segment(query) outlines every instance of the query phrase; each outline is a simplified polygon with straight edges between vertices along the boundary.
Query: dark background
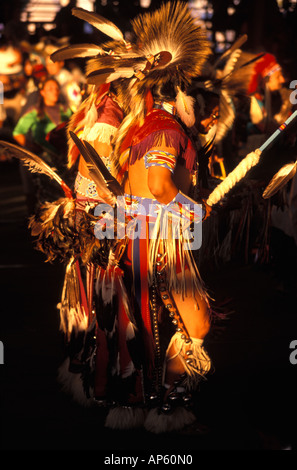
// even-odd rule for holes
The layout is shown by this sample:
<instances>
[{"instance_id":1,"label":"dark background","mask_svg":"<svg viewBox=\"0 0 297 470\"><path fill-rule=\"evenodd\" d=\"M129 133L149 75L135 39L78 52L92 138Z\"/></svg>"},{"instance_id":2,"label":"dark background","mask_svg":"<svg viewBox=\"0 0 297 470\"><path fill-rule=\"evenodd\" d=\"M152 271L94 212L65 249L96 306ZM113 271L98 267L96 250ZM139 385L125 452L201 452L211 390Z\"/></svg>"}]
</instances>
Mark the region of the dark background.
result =
<instances>
[{"instance_id":1,"label":"dark background","mask_svg":"<svg viewBox=\"0 0 297 470\"><path fill-rule=\"evenodd\" d=\"M59 331L59 315L56 306L61 296L64 268L61 264L46 265L41 254L35 250L27 225L27 214L17 162L0 162L0 309L0 339L4 345L4 365L0 365L1 381L1 447L6 450L96 450L101 457L114 454L137 455L142 451L164 453L190 453L194 455L201 450L272 450L295 449L296 439L297 366L290 363L290 342L297 339L297 301L296 265L292 263L291 240L280 237L278 249L282 260L282 267L269 264L264 266L238 261L206 271L203 276L219 305L226 302L233 313L220 330L208 340L208 350L215 366L215 371L202 386L196 402L199 429L190 433L159 436L150 435L144 431L114 432L103 428L104 412L100 409L83 409L73 403L60 389L56 380L57 370L63 359L63 339ZM296 65L297 33L296 9L282 16L274 0L242 0L232 17L226 14L226 7L233 2L214 0L213 30L235 29L238 35L246 32L249 38L246 48L253 51L265 50L277 55L290 79L297 79ZM22 1L1 1L0 18L10 36L19 41L26 33L24 27L18 23ZM97 12L116 22L119 27L128 28L129 20L141 10L137 3L120 1L116 9L109 1L104 9L97 1ZM58 37L69 33L72 43L80 42L85 34L66 8L60 12L55 33ZM291 275L286 289L280 288L281 281L286 280L289 267ZM152 0L151 9L161 4Z\"/></svg>"}]
</instances>

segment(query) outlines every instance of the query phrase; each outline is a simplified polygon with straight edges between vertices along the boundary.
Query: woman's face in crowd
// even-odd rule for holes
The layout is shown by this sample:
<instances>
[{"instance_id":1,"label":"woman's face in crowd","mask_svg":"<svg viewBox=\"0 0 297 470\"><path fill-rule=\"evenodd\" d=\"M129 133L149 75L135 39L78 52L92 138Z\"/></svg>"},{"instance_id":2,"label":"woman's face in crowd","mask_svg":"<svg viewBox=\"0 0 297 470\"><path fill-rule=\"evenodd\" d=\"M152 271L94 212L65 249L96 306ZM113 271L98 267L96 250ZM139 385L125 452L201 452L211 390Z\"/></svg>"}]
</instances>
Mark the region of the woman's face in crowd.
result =
<instances>
[{"instance_id":1,"label":"woman's face in crowd","mask_svg":"<svg viewBox=\"0 0 297 470\"><path fill-rule=\"evenodd\" d=\"M58 102L60 90L59 86L54 80L50 80L45 83L45 84L43 88L40 92L43 98L46 105L51 106L55 105Z\"/></svg>"}]
</instances>

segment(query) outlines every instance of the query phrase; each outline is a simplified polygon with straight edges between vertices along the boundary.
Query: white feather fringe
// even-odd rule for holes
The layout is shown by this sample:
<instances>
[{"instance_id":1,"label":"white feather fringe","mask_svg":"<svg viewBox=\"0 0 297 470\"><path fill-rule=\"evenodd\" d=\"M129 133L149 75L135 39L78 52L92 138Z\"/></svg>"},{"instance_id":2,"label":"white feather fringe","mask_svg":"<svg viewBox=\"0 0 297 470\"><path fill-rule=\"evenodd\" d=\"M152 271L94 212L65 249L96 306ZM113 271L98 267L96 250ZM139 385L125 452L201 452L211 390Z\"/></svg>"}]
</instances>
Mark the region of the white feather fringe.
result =
<instances>
[{"instance_id":1,"label":"white feather fringe","mask_svg":"<svg viewBox=\"0 0 297 470\"><path fill-rule=\"evenodd\" d=\"M187 95L179 89L178 93L176 97L176 107L177 113L184 124L189 128L194 126L195 122L195 118L194 107L195 99L192 97Z\"/></svg>"},{"instance_id":2,"label":"white feather fringe","mask_svg":"<svg viewBox=\"0 0 297 470\"><path fill-rule=\"evenodd\" d=\"M63 288L62 292L61 301L57 306L60 311L60 330L64 332L68 339L73 331L77 334L78 332L87 330L88 326L88 317L81 303L77 275L73 256L67 265L66 269Z\"/></svg>"},{"instance_id":3,"label":"white feather fringe","mask_svg":"<svg viewBox=\"0 0 297 470\"><path fill-rule=\"evenodd\" d=\"M145 415L145 410L139 407L125 407L120 406L111 409L106 417L105 426L112 429L122 429L122 430L142 427L144 425Z\"/></svg>"},{"instance_id":4,"label":"white feather fringe","mask_svg":"<svg viewBox=\"0 0 297 470\"><path fill-rule=\"evenodd\" d=\"M169 414L159 413L158 409L154 409L150 410L146 418L144 425L145 429L150 432L157 434L172 432L180 430L189 425L194 423L196 419L195 415L191 412L182 407L178 407Z\"/></svg>"},{"instance_id":5,"label":"white feather fringe","mask_svg":"<svg viewBox=\"0 0 297 470\"><path fill-rule=\"evenodd\" d=\"M184 274L187 266L191 274L191 286L192 294L198 292L208 303L208 295L206 291L196 263L194 259L190 241L180 230L180 222L177 218L177 222L170 219L170 214L165 210L160 209L154 227L150 236L148 274L148 279L151 286L157 280L155 270L159 252L166 253L166 265L167 287L169 291L174 290L179 293L184 297L186 294L186 277ZM178 256L180 261L181 271L183 275L179 278L176 273L176 267Z\"/></svg>"},{"instance_id":6,"label":"white feather fringe","mask_svg":"<svg viewBox=\"0 0 297 470\"><path fill-rule=\"evenodd\" d=\"M70 360L68 357L62 364L58 370L58 374L57 379L62 388L62 391L72 397L73 401L84 407L89 407L93 405L94 401L92 397L88 398L85 393L83 387L81 376L79 373L73 373L69 371Z\"/></svg>"}]
</instances>

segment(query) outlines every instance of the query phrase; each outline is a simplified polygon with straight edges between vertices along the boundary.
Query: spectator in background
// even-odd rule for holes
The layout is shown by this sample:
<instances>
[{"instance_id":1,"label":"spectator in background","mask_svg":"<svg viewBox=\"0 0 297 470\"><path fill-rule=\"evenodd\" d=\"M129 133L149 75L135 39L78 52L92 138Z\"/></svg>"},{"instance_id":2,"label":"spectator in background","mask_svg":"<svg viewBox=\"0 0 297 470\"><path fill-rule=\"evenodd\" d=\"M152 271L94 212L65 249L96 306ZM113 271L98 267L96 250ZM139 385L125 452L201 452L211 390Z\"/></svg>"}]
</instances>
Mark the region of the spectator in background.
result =
<instances>
[{"instance_id":1,"label":"spectator in background","mask_svg":"<svg viewBox=\"0 0 297 470\"><path fill-rule=\"evenodd\" d=\"M5 140L12 141L12 130L19 118L24 97L23 90L25 80L23 68L23 59L21 50L16 46L8 42L4 42L0 47L0 80L3 85L3 105L1 108L1 117L0 128L1 138Z\"/></svg>"},{"instance_id":2,"label":"spectator in background","mask_svg":"<svg viewBox=\"0 0 297 470\"><path fill-rule=\"evenodd\" d=\"M253 233L258 235L265 227L265 243L260 247L258 241L254 245L253 252L256 253L256 259L261 259L265 261L273 260L273 268L282 288L293 280L291 275L296 269L296 264L293 253L295 250L289 206L290 202L290 183L287 185L272 198L264 200L262 196L263 191L273 177L284 165L296 160L297 150L295 135L297 126L294 122L261 156L259 163L250 171L248 179L253 185L253 196L254 200L250 226ZM286 86L286 80L281 66L272 54L264 54L255 64L249 87L249 92L251 97L249 119L246 127L247 131L246 146L243 150L245 154L260 147L267 139L290 115L294 111L294 106L290 99L291 90ZM288 264L285 268L284 263Z\"/></svg>"},{"instance_id":3,"label":"spectator in background","mask_svg":"<svg viewBox=\"0 0 297 470\"><path fill-rule=\"evenodd\" d=\"M26 79L25 92L26 100L23 107L22 106L21 115L23 115L31 108L38 105L39 95L39 89L40 85L48 78L48 73L42 59L41 55L31 51L25 56L24 65L24 72Z\"/></svg>"},{"instance_id":4,"label":"spectator in background","mask_svg":"<svg viewBox=\"0 0 297 470\"><path fill-rule=\"evenodd\" d=\"M60 87L57 81L52 78L48 78L42 85L40 92L40 97L38 105L27 111L19 120L13 131L13 136L18 144L39 155L48 163L53 166L63 168L64 164L63 159L63 148L57 148L50 143L48 137L53 130L62 123L66 123L72 114L71 109L59 102L60 91ZM24 186L25 194L27 199L29 212L35 208L36 202L36 184L38 187L40 179L36 175L32 176L27 169L22 166L20 168ZM42 197L39 190L39 198Z\"/></svg>"},{"instance_id":5,"label":"spectator in background","mask_svg":"<svg viewBox=\"0 0 297 470\"><path fill-rule=\"evenodd\" d=\"M50 77L44 81L40 90L40 98L38 106L30 110L21 117L14 129L13 134L14 138L19 144L32 150L39 154L45 152L49 156L47 158L54 153L56 153L60 150L51 147L47 139L48 133L61 123L67 121L70 117L72 113L71 109L68 107L59 103L60 87L57 81Z\"/></svg>"},{"instance_id":6,"label":"spectator in background","mask_svg":"<svg viewBox=\"0 0 297 470\"><path fill-rule=\"evenodd\" d=\"M255 146L254 143L261 143L265 140L265 136L271 134L284 121L284 112L282 112L283 97L281 91L285 82L285 80L281 66L273 55L269 54L265 54L262 58L256 61L250 82L248 91L251 98L250 105L250 121L247 128L249 142L253 146L252 150L260 145ZM263 136L258 139L257 136Z\"/></svg>"},{"instance_id":7,"label":"spectator in background","mask_svg":"<svg viewBox=\"0 0 297 470\"><path fill-rule=\"evenodd\" d=\"M53 62L50 56L59 48L52 45L48 45L45 49L45 65L49 76L55 77L61 88L61 94L64 99L66 103L71 109L74 113L77 110L82 101L81 88L85 81L84 77L80 70L76 68L72 71L68 70L65 66L65 61L59 61Z\"/></svg>"}]
</instances>

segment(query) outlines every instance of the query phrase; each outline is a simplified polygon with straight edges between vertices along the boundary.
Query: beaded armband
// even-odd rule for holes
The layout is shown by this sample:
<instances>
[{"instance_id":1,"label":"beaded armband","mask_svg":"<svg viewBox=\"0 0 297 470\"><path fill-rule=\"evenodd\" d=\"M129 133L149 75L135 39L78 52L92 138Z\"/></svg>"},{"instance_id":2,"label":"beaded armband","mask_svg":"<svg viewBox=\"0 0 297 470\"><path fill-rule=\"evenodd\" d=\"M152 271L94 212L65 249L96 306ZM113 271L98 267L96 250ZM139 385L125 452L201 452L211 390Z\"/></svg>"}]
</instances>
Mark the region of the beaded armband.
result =
<instances>
[{"instance_id":1,"label":"beaded armband","mask_svg":"<svg viewBox=\"0 0 297 470\"><path fill-rule=\"evenodd\" d=\"M166 168L173 173L175 168L176 162L176 156L165 151L159 150L152 150L148 152L144 155L144 157L145 165L146 169L153 166L158 166Z\"/></svg>"}]
</instances>

